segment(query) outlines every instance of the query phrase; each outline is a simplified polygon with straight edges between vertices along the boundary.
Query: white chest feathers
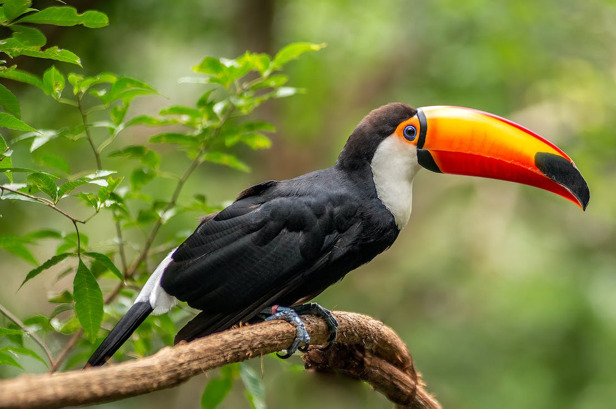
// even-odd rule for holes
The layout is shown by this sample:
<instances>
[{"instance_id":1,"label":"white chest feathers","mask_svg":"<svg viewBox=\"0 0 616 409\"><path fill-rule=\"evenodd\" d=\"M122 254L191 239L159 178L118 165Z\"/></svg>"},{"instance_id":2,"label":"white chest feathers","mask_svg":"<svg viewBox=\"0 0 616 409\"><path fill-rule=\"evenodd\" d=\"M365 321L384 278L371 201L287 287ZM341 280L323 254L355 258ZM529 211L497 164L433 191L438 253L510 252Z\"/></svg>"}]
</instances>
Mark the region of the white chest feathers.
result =
<instances>
[{"instance_id":1,"label":"white chest feathers","mask_svg":"<svg viewBox=\"0 0 616 409\"><path fill-rule=\"evenodd\" d=\"M379 145L374 155L371 165L375 187L379 198L394 217L397 226L400 230L409 222L412 206L412 189L413 179L418 167L416 147L404 141L394 134L383 140Z\"/></svg>"}]
</instances>

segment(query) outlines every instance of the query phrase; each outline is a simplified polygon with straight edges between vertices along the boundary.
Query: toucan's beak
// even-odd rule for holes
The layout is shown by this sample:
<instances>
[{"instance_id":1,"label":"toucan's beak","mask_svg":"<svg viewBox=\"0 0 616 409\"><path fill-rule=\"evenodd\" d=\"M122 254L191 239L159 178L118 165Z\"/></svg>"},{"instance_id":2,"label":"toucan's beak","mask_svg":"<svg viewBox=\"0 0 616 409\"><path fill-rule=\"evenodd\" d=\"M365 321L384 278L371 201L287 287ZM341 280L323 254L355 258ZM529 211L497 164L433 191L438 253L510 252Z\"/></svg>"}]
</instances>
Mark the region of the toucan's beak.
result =
<instances>
[{"instance_id":1,"label":"toucan's beak","mask_svg":"<svg viewBox=\"0 0 616 409\"><path fill-rule=\"evenodd\" d=\"M485 177L511 181L538 187L555 193L572 201L584 210L589 202L589 190L586 182L573 162L565 153L553 144L524 127L500 117L474 109L444 106L431 106L418 109L418 117L420 124L419 137L417 143L419 164L428 169L437 172Z\"/></svg>"}]
</instances>

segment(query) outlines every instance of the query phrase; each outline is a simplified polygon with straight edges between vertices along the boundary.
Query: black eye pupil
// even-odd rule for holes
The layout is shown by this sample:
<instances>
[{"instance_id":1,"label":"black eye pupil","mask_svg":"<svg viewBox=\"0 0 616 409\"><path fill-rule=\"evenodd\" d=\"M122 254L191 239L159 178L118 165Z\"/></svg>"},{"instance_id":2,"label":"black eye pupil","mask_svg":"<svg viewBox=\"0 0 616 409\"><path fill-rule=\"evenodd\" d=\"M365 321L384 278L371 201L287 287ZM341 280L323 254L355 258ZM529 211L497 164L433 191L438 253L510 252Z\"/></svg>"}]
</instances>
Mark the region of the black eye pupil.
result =
<instances>
[{"instance_id":1,"label":"black eye pupil","mask_svg":"<svg viewBox=\"0 0 616 409\"><path fill-rule=\"evenodd\" d=\"M412 141L416 138L417 134L417 130L414 126L410 125L405 127L403 132L404 136L407 140Z\"/></svg>"}]
</instances>

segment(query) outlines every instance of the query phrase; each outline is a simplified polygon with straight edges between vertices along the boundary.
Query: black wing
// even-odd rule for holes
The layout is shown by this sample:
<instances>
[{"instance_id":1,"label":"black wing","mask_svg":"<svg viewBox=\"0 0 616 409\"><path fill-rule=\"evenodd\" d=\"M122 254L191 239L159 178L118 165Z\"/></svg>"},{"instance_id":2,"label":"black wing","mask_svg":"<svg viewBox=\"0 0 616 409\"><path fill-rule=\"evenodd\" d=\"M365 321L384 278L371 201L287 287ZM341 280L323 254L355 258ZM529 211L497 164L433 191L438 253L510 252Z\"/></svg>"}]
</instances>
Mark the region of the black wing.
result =
<instances>
[{"instance_id":1,"label":"black wing","mask_svg":"<svg viewBox=\"0 0 616 409\"><path fill-rule=\"evenodd\" d=\"M361 224L356 217L358 210L357 201L341 193L324 192L317 195L303 196L295 192L284 192L271 181L242 193L237 201L214 217L203 222L196 230L173 254L173 261L166 269L161 283L164 290L195 308L204 310L199 319L180 333L180 339L189 339L226 328L240 321L249 319L264 308L273 304L290 304L303 297L319 292L342 277L349 269L339 268L328 271L333 258L339 258L343 253L337 245L341 240L345 242L344 248L351 248L355 237L360 236Z\"/></svg>"}]
</instances>

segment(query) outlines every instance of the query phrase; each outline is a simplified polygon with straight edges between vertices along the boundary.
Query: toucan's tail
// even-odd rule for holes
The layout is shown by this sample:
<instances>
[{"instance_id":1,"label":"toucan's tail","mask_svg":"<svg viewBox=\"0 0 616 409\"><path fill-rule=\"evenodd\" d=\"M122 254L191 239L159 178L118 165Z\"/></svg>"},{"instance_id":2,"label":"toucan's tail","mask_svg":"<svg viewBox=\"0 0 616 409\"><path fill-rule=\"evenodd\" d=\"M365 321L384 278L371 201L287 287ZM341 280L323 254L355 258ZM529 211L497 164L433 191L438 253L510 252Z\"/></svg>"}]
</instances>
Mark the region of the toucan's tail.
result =
<instances>
[{"instance_id":1,"label":"toucan's tail","mask_svg":"<svg viewBox=\"0 0 616 409\"><path fill-rule=\"evenodd\" d=\"M99 346L89 359L86 367L91 366L99 366L104 364L120 347L153 310L149 302L147 301L136 302L121 319Z\"/></svg>"}]
</instances>

